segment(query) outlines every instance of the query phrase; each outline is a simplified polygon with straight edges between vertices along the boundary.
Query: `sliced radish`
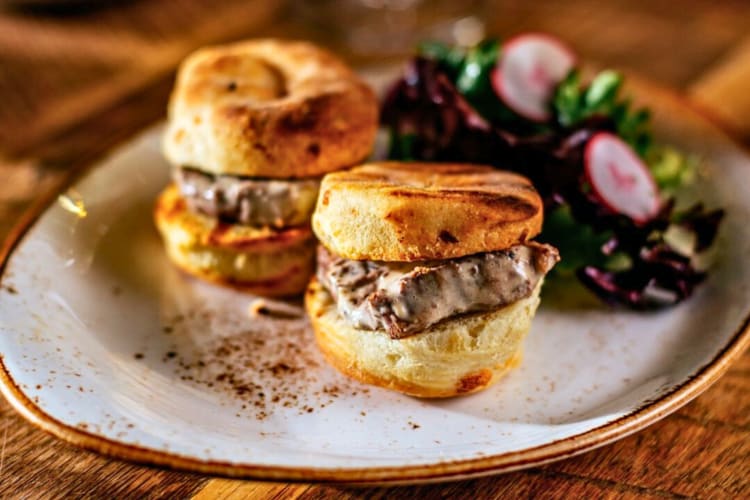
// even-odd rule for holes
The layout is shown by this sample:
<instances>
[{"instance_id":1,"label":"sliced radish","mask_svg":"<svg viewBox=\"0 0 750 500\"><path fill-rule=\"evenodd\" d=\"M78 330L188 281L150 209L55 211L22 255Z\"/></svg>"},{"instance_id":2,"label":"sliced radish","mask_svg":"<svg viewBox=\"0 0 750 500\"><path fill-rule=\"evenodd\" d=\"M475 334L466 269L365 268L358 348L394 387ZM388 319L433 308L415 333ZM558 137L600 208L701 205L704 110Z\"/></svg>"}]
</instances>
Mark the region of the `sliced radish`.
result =
<instances>
[{"instance_id":1,"label":"sliced radish","mask_svg":"<svg viewBox=\"0 0 750 500\"><path fill-rule=\"evenodd\" d=\"M520 115L534 121L544 121L549 119L551 114L549 108L555 87L565 78L576 62L576 55L563 42L551 36L543 34L530 33L516 36L504 44L500 58L492 73L491 78L494 90L507 106Z\"/></svg>"},{"instance_id":2,"label":"sliced radish","mask_svg":"<svg viewBox=\"0 0 750 500\"><path fill-rule=\"evenodd\" d=\"M656 216L661 206L658 189L654 179L649 170L628 144L614 134L607 132L600 132L593 136L585 147L584 160L586 177L596 195L611 210L628 216L638 223L646 222Z\"/></svg>"}]
</instances>

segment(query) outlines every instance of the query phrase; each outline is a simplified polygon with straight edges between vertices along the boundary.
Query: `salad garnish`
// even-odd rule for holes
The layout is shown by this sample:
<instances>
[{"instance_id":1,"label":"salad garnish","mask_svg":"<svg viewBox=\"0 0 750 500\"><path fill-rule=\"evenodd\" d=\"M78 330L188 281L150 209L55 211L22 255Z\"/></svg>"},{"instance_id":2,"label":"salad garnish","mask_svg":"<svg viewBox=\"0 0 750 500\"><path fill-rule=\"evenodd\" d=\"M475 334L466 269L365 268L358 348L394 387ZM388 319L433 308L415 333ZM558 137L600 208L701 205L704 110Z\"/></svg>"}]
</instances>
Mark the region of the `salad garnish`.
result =
<instances>
[{"instance_id":1,"label":"salad garnish","mask_svg":"<svg viewBox=\"0 0 750 500\"><path fill-rule=\"evenodd\" d=\"M560 248L562 259L556 273L572 275L606 302L643 310L674 305L690 296L707 273L696 264L696 256L713 245L724 212L720 209L707 210L701 203L678 209L674 194L693 180L697 161L673 148L656 142L651 131L649 110L636 107L629 98L622 96L623 75L606 69L585 82L575 55L566 45L550 35L530 33L514 37L502 45L498 40L487 40L469 49L433 42L422 44L402 75L390 88L383 103L382 122L390 132L389 158L398 160L455 161L487 164L521 173L531 179L543 198L546 217L541 239ZM677 245L668 237L677 228L689 243Z\"/></svg>"}]
</instances>

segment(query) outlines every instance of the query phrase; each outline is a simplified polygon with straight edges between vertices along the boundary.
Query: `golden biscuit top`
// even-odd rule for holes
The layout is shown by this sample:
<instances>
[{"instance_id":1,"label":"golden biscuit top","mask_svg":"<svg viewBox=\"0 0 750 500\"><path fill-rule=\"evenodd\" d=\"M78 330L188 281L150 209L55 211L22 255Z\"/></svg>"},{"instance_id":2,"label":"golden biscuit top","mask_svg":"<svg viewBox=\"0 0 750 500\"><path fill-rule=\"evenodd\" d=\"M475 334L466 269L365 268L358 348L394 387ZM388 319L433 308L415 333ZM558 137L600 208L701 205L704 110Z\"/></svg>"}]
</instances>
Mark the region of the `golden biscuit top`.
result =
<instances>
[{"instance_id":1,"label":"golden biscuit top","mask_svg":"<svg viewBox=\"0 0 750 500\"><path fill-rule=\"evenodd\" d=\"M541 198L528 179L520 175L486 166L461 164L378 162L368 164L349 170L326 175L322 181L320 194L313 218L313 229L320 240L328 249L345 258L361 260L411 261L452 258L475 253L500 250L531 239L541 231L543 210Z\"/></svg>"},{"instance_id":2,"label":"golden biscuit top","mask_svg":"<svg viewBox=\"0 0 750 500\"><path fill-rule=\"evenodd\" d=\"M295 178L316 176L357 163L370 153L378 125L378 105L375 93L340 60L327 51L307 42L261 39L202 49L189 56L180 67L175 86L169 102L168 125L163 144L165 156L173 165L194 167L212 173L277 178Z\"/></svg>"}]
</instances>

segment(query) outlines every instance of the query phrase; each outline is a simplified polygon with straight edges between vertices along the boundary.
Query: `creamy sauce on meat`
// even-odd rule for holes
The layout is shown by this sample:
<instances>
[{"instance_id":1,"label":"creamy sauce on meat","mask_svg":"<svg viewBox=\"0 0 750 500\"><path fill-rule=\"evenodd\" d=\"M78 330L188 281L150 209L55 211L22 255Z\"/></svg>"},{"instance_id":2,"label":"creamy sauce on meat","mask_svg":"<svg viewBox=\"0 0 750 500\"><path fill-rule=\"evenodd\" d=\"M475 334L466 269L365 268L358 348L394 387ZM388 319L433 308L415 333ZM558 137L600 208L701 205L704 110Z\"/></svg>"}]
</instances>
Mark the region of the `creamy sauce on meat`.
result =
<instances>
[{"instance_id":1,"label":"creamy sauce on meat","mask_svg":"<svg viewBox=\"0 0 750 500\"><path fill-rule=\"evenodd\" d=\"M257 226L269 225L278 227L307 224L314 208L319 188L319 179L290 180L258 179L226 175L213 175L191 168L183 167L174 170L174 179L181 193L192 210L235 223Z\"/></svg>"},{"instance_id":2,"label":"creamy sauce on meat","mask_svg":"<svg viewBox=\"0 0 750 500\"><path fill-rule=\"evenodd\" d=\"M392 338L402 338L420 331L447 318L466 313L493 310L529 296L541 279L559 259L557 249L548 245L529 243L504 250L433 262L399 263L348 260L333 255L321 246L318 253L318 279L329 291L337 303L338 311L356 327L369 330L385 329Z\"/></svg>"}]
</instances>

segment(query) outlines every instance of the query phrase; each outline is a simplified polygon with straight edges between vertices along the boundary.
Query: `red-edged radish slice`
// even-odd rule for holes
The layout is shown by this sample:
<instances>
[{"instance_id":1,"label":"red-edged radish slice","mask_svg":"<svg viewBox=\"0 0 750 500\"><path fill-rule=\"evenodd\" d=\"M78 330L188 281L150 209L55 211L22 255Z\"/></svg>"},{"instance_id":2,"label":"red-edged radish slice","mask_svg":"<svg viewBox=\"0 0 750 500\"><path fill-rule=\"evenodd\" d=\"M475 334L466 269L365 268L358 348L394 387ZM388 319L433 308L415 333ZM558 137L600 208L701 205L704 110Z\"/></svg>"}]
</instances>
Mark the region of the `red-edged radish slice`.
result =
<instances>
[{"instance_id":1,"label":"red-edged radish slice","mask_svg":"<svg viewBox=\"0 0 750 500\"><path fill-rule=\"evenodd\" d=\"M541 122L549 119L551 114L549 108L555 87L565 78L576 62L576 55L563 42L551 36L543 34L529 33L514 37L503 45L501 55L497 65L492 72L491 79L494 90L504 103L515 112L528 119Z\"/></svg>"},{"instance_id":2,"label":"red-edged radish slice","mask_svg":"<svg viewBox=\"0 0 750 500\"><path fill-rule=\"evenodd\" d=\"M661 206L658 189L654 179L649 170L628 144L614 134L607 132L599 132L590 139L584 151L585 172L587 179L598 198L611 210L628 216L638 223L646 222L656 216Z\"/></svg>"}]
</instances>

